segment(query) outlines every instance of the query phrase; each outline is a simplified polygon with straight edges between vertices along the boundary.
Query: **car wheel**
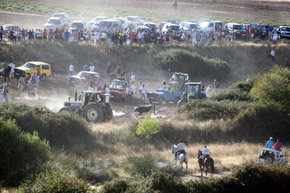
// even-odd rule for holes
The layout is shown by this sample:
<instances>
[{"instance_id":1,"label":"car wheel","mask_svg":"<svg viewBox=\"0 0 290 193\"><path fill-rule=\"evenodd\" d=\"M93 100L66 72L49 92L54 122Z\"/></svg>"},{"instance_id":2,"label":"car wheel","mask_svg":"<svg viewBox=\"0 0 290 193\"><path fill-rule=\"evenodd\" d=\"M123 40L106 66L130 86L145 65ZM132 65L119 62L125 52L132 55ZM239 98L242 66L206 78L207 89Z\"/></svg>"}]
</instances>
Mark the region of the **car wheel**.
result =
<instances>
[{"instance_id":1,"label":"car wheel","mask_svg":"<svg viewBox=\"0 0 290 193\"><path fill-rule=\"evenodd\" d=\"M103 119L103 112L102 110L98 105L94 104L90 104L85 106L84 111L82 115L88 122L93 122L97 123L102 121Z\"/></svg>"},{"instance_id":2,"label":"car wheel","mask_svg":"<svg viewBox=\"0 0 290 193\"><path fill-rule=\"evenodd\" d=\"M40 77L40 80L44 81L45 79L46 81L46 74L42 74Z\"/></svg>"}]
</instances>

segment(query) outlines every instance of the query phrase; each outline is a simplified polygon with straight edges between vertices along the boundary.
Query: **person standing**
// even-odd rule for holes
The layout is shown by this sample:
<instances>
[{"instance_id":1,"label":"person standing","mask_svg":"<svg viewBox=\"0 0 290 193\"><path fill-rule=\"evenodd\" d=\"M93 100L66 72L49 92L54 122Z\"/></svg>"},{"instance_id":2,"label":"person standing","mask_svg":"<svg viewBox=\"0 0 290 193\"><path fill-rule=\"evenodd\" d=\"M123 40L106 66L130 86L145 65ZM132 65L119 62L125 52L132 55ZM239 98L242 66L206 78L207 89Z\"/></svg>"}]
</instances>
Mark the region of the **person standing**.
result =
<instances>
[{"instance_id":1,"label":"person standing","mask_svg":"<svg viewBox=\"0 0 290 193\"><path fill-rule=\"evenodd\" d=\"M275 144L274 145L274 149L280 151L281 151L282 146L283 147L282 143L279 142L279 139L277 139Z\"/></svg>"},{"instance_id":2,"label":"person standing","mask_svg":"<svg viewBox=\"0 0 290 193\"><path fill-rule=\"evenodd\" d=\"M89 67L90 72L94 72L95 71L95 67L92 63Z\"/></svg>"},{"instance_id":3,"label":"person standing","mask_svg":"<svg viewBox=\"0 0 290 193\"><path fill-rule=\"evenodd\" d=\"M272 49L270 55L266 58L272 57L273 63L275 60L275 49L274 48Z\"/></svg>"},{"instance_id":4,"label":"person standing","mask_svg":"<svg viewBox=\"0 0 290 193\"><path fill-rule=\"evenodd\" d=\"M144 99L145 101L146 97L147 89L146 90L145 84L143 84L140 89L141 96L141 100Z\"/></svg>"},{"instance_id":5,"label":"person standing","mask_svg":"<svg viewBox=\"0 0 290 193\"><path fill-rule=\"evenodd\" d=\"M51 74L54 81L55 79L55 69L53 65L51 65Z\"/></svg>"},{"instance_id":6,"label":"person standing","mask_svg":"<svg viewBox=\"0 0 290 193\"><path fill-rule=\"evenodd\" d=\"M273 149L273 147L275 143L276 142L274 142L272 137L270 137L268 141L266 143L266 147L269 149Z\"/></svg>"},{"instance_id":7,"label":"person standing","mask_svg":"<svg viewBox=\"0 0 290 193\"><path fill-rule=\"evenodd\" d=\"M10 73L10 77L11 79L14 73L15 65L14 63L10 63L9 67L10 65L11 68Z\"/></svg>"},{"instance_id":8,"label":"person standing","mask_svg":"<svg viewBox=\"0 0 290 193\"><path fill-rule=\"evenodd\" d=\"M2 42L3 34L3 28L4 27L0 26L0 42Z\"/></svg>"},{"instance_id":9,"label":"person standing","mask_svg":"<svg viewBox=\"0 0 290 193\"><path fill-rule=\"evenodd\" d=\"M74 67L72 63L69 67L69 76L72 76L74 73Z\"/></svg>"},{"instance_id":10,"label":"person standing","mask_svg":"<svg viewBox=\"0 0 290 193\"><path fill-rule=\"evenodd\" d=\"M208 86L205 92L206 96L206 97L210 97L211 93L211 85L208 85Z\"/></svg>"},{"instance_id":11,"label":"person standing","mask_svg":"<svg viewBox=\"0 0 290 193\"><path fill-rule=\"evenodd\" d=\"M83 70L85 71L89 71L89 65L88 64L84 64L84 66Z\"/></svg>"}]
</instances>

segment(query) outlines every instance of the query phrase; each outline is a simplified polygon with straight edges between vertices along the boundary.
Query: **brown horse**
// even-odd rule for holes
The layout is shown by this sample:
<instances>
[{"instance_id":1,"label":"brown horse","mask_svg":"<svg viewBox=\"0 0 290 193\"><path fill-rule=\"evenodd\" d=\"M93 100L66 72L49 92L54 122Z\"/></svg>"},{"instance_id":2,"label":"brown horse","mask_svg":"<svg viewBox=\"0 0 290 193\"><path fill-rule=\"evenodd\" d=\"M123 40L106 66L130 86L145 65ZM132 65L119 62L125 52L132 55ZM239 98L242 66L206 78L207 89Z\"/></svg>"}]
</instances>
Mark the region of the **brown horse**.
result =
<instances>
[{"instance_id":1,"label":"brown horse","mask_svg":"<svg viewBox=\"0 0 290 193\"><path fill-rule=\"evenodd\" d=\"M198 161L201 173L201 176L203 176L203 172L206 167L205 173L207 176L208 171L212 172L211 173L211 175L214 171L214 161L211 157L205 158L203 160L202 155L202 151L198 150Z\"/></svg>"}]
</instances>

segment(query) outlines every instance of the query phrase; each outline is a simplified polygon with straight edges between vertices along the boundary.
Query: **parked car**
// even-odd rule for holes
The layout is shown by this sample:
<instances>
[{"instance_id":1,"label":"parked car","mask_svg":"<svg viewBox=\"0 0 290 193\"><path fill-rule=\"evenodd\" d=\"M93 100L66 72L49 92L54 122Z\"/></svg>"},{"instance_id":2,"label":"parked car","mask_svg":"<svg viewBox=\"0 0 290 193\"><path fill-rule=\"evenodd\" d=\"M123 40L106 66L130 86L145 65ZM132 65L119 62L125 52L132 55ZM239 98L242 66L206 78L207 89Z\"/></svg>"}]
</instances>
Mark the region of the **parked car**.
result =
<instances>
[{"instance_id":1,"label":"parked car","mask_svg":"<svg viewBox=\"0 0 290 193\"><path fill-rule=\"evenodd\" d=\"M100 22L98 21L109 19L108 17L95 17L87 24L87 28L92 29L93 29L94 26Z\"/></svg>"},{"instance_id":2,"label":"parked car","mask_svg":"<svg viewBox=\"0 0 290 193\"><path fill-rule=\"evenodd\" d=\"M282 40L283 37L284 38L290 38L290 27L288 26L280 26L277 31L277 32Z\"/></svg>"},{"instance_id":3,"label":"parked car","mask_svg":"<svg viewBox=\"0 0 290 193\"><path fill-rule=\"evenodd\" d=\"M38 61L30 61L21 66L15 68L14 75L14 76L18 78L21 77L25 77L25 76L27 73L30 77L35 71L35 73L37 72L37 68L39 68L40 72L40 78L41 80L45 80L46 78L50 76L51 72L51 69L50 64Z\"/></svg>"},{"instance_id":4,"label":"parked car","mask_svg":"<svg viewBox=\"0 0 290 193\"><path fill-rule=\"evenodd\" d=\"M77 74L72 76L71 75L69 79L70 85L85 87L87 87L88 86L90 82L92 82L96 85L97 89L97 90L101 90L101 87L102 81L100 77L99 73L95 72L85 71L81 71Z\"/></svg>"},{"instance_id":5,"label":"parked car","mask_svg":"<svg viewBox=\"0 0 290 193\"><path fill-rule=\"evenodd\" d=\"M181 23L180 20L176 19L166 19L162 22L170 23L178 25Z\"/></svg>"},{"instance_id":6,"label":"parked car","mask_svg":"<svg viewBox=\"0 0 290 193\"><path fill-rule=\"evenodd\" d=\"M230 32L234 34L233 35L235 39L246 38L246 30L242 24L234 23L228 23L227 26Z\"/></svg>"},{"instance_id":7,"label":"parked car","mask_svg":"<svg viewBox=\"0 0 290 193\"><path fill-rule=\"evenodd\" d=\"M140 25L144 25L144 22L140 17L136 16L127 16L126 19L134 24L135 26Z\"/></svg>"},{"instance_id":8,"label":"parked car","mask_svg":"<svg viewBox=\"0 0 290 193\"><path fill-rule=\"evenodd\" d=\"M118 17L120 18L114 18L112 19L119 20L121 23L121 29L125 29L130 28L128 29L132 29L136 26L133 24L134 23L130 21L126 18Z\"/></svg>"},{"instance_id":9,"label":"parked car","mask_svg":"<svg viewBox=\"0 0 290 193\"><path fill-rule=\"evenodd\" d=\"M68 14L66 13L53 13L51 17L59 17L63 23L68 24L69 20L70 19Z\"/></svg>"},{"instance_id":10,"label":"parked car","mask_svg":"<svg viewBox=\"0 0 290 193\"><path fill-rule=\"evenodd\" d=\"M180 26L176 24L168 23L164 24L164 25L162 29L162 32L167 33L169 29L170 30L171 28L172 32L172 37L176 39L177 38L179 38L180 28Z\"/></svg>"},{"instance_id":11,"label":"parked car","mask_svg":"<svg viewBox=\"0 0 290 193\"><path fill-rule=\"evenodd\" d=\"M198 24L197 23L187 22L182 22L180 25L181 30L184 32L189 32L193 30L194 29L198 29Z\"/></svg>"},{"instance_id":12,"label":"parked car","mask_svg":"<svg viewBox=\"0 0 290 193\"><path fill-rule=\"evenodd\" d=\"M86 24L84 21L76 20L74 21L73 21L69 29L70 33L72 31L83 31L87 29Z\"/></svg>"},{"instance_id":13,"label":"parked car","mask_svg":"<svg viewBox=\"0 0 290 193\"><path fill-rule=\"evenodd\" d=\"M147 94L147 98L149 102L149 103L153 103L157 102L161 105L165 102L174 102L176 105L180 99L183 93L183 91L177 90L173 88L169 88L161 86L156 89L156 92L148 92Z\"/></svg>"},{"instance_id":14,"label":"parked car","mask_svg":"<svg viewBox=\"0 0 290 193\"><path fill-rule=\"evenodd\" d=\"M67 25L67 23L63 21L58 17L52 17L47 20L47 23L44 24L43 28L47 30L51 30L50 29L54 30L59 29L57 30L65 29Z\"/></svg>"},{"instance_id":15,"label":"parked car","mask_svg":"<svg viewBox=\"0 0 290 193\"><path fill-rule=\"evenodd\" d=\"M201 24L200 25L202 30L205 31L212 32L216 32L218 28L219 29L221 30L223 29L223 25L224 25L222 21L211 21L211 23L210 21L206 27L205 23L206 24L205 22Z\"/></svg>"},{"instance_id":16,"label":"parked car","mask_svg":"<svg viewBox=\"0 0 290 193\"><path fill-rule=\"evenodd\" d=\"M3 36L8 37L9 37L9 31L13 30L14 31L20 31L21 29L19 26L11 24L7 24L3 25L3 33L2 31Z\"/></svg>"},{"instance_id":17,"label":"parked car","mask_svg":"<svg viewBox=\"0 0 290 193\"><path fill-rule=\"evenodd\" d=\"M260 164L268 163L280 165L281 164L287 164L288 160L287 159L283 153L282 151L271 149L266 148L262 148L260 151L257 163L262 163Z\"/></svg>"},{"instance_id":18,"label":"parked car","mask_svg":"<svg viewBox=\"0 0 290 193\"><path fill-rule=\"evenodd\" d=\"M157 28L156 24L148 22L147 22L143 24L145 25L144 26L148 27L152 30L150 31L155 31L156 27Z\"/></svg>"},{"instance_id":19,"label":"parked car","mask_svg":"<svg viewBox=\"0 0 290 193\"><path fill-rule=\"evenodd\" d=\"M93 30L100 31L115 32L119 30L121 30L122 27L121 22L120 20L112 19L109 19L105 20L101 20L97 26L96 24L93 28Z\"/></svg>"}]
</instances>

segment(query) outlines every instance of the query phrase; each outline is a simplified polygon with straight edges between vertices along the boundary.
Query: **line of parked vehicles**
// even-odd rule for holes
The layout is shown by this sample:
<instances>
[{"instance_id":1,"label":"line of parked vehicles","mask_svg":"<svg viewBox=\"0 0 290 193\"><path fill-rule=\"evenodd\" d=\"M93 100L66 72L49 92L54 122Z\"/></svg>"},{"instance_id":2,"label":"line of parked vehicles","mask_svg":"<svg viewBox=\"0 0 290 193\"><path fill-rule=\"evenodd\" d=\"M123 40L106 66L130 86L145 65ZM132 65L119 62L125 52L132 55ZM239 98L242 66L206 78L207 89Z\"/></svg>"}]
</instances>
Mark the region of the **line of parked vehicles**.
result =
<instances>
[{"instance_id":1,"label":"line of parked vehicles","mask_svg":"<svg viewBox=\"0 0 290 193\"><path fill-rule=\"evenodd\" d=\"M55 30L57 29L60 30L79 31L83 31L87 30L92 31L100 31L113 32L126 29L130 29L134 31L144 31L153 34L158 29L165 33L170 29L172 32L173 39L179 37L180 32L190 32L195 29L198 31L210 32L214 32L218 29L225 29L225 26L227 26L228 30L233 34L235 39L246 38L246 30L249 26L261 31L264 27L268 32L269 25L248 24L230 23L225 24L221 21L201 22L194 20L189 20L182 22L176 19L166 19L158 25L154 23L150 22L146 22L137 16L116 17L112 18L102 16L94 17L91 21L87 23L81 20L77 20L70 22L70 16L66 13L53 13L52 15L43 26L43 29L50 30L50 29ZM278 26L277 31L278 35L282 38L290 38L290 26ZM20 27L12 24L7 24L3 26L3 34L6 35L8 31L12 30L15 31L19 31L22 29Z\"/></svg>"}]
</instances>

